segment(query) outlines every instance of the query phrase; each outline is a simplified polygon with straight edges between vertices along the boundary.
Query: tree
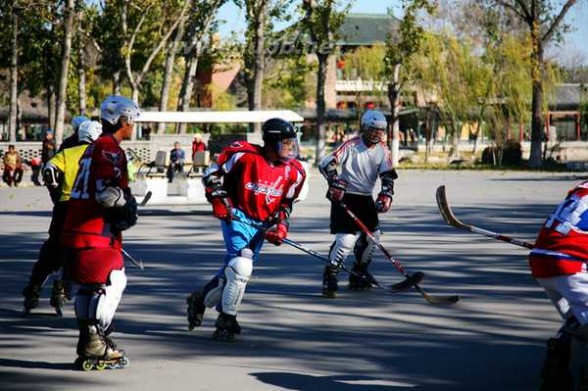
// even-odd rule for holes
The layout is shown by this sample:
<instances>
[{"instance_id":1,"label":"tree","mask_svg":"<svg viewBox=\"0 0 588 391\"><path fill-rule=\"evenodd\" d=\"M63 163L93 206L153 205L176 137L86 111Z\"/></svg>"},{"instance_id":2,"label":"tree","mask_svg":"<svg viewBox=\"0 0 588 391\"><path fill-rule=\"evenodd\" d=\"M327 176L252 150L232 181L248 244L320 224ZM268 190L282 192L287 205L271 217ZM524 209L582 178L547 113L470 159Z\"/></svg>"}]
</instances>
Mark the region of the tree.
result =
<instances>
[{"instance_id":1,"label":"tree","mask_svg":"<svg viewBox=\"0 0 588 391\"><path fill-rule=\"evenodd\" d=\"M74 32L74 19L75 17L74 0L67 0L64 6L63 15L63 35L61 57L61 68L59 74L58 86L56 100L56 114L55 135L55 139L58 144L62 142L64 128L67 94L67 88L69 72L69 67L71 51L72 39Z\"/></svg>"},{"instance_id":2,"label":"tree","mask_svg":"<svg viewBox=\"0 0 588 391\"><path fill-rule=\"evenodd\" d=\"M10 98L9 121L9 140L13 142L16 141L17 120L18 102L18 28L19 14L20 10L17 4L17 0L13 0L11 9L12 21L11 47L10 76Z\"/></svg>"},{"instance_id":3,"label":"tree","mask_svg":"<svg viewBox=\"0 0 588 391\"><path fill-rule=\"evenodd\" d=\"M178 111L188 111L192 98L199 59L204 52L205 40L209 31L214 30L217 11L227 0L196 0L193 2L184 38L187 46L184 48L183 55L185 63L184 73L178 103ZM186 129L186 124L179 124L178 133L185 133Z\"/></svg>"},{"instance_id":4,"label":"tree","mask_svg":"<svg viewBox=\"0 0 588 391\"><path fill-rule=\"evenodd\" d=\"M315 159L317 165L325 155L325 137L326 135L324 123L325 111L325 89L327 66L327 62L333 51L336 41L338 32L345 19L345 16L349 10L350 4L340 6L336 0L304 0L302 6L305 13L302 23L305 28L308 32L312 41L312 46L316 48L316 55L318 59L316 102L317 109L316 130L317 144L316 148Z\"/></svg>"},{"instance_id":5,"label":"tree","mask_svg":"<svg viewBox=\"0 0 588 391\"><path fill-rule=\"evenodd\" d=\"M167 49L165 67L163 82L161 93L159 108L160 111L166 111L168 106L169 94L175 61L176 54L181 41L184 36L185 22L189 17L189 13L185 13L181 18L174 34L174 38L170 42ZM160 122L157 126L157 134L163 134L166 127L166 123ZM186 4L189 10L192 6L192 0L186 0Z\"/></svg>"},{"instance_id":6,"label":"tree","mask_svg":"<svg viewBox=\"0 0 588 391\"><path fill-rule=\"evenodd\" d=\"M578 0L566 0L558 11L560 2L553 0L486 0L492 5L497 5L513 11L526 25L530 33L532 49L531 53L532 103L531 148L529 162L529 168L540 168L542 164L542 145L544 124L543 124L544 92L545 63L544 54L545 46L550 42L559 38L559 34L568 27L563 24L564 16Z\"/></svg>"},{"instance_id":7,"label":"tree","mask_svg":"<svg viewBox=\"0 0 588 391\"><path fill-rule=\"evenodd\" d=\"M388 82L388 97L391 109L391 115L388 132L388 142L392 155L394 165L398 165L399 153L399 123L398 100L400 96L402 87L407 78L401 78L400 72L402 64L406 64L412 55L420 50L424 34L424 30L417 22L417 15L419 11L423 10L430 14L435 11L436 5L435 0L403 0L404 15L396 35L389 33L386 44L386 51L384 61L384 75Z\"/></svg>"}]
</instances>

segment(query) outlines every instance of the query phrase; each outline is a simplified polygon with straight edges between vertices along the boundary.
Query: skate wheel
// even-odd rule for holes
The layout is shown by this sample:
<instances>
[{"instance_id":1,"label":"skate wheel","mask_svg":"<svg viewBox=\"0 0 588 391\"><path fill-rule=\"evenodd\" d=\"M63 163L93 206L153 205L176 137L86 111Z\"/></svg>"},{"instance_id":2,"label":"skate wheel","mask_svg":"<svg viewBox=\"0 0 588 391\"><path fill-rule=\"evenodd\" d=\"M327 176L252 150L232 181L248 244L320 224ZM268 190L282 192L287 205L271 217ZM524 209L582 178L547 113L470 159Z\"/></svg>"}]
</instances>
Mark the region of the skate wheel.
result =
<instances>
[{"instance_id":1,"label":"skate wheel","mask_svg":"<svg viewBox=\"0 0 588 391\"><path fill-rule=\"evenodd\" d=\"M100 370L99 371L106 369L108 364L106 362L102 361L100 362L98 362L95 366L96 370Z\"/></svg>"},{"instance_id":2,"label":"skate wheel","mask_svg":"<svg viewBox=\"0 0 588 391\"><path fill-rule=\"evenodd\" d=\"M91 360L83 360L81 366L82 370L86 371L90 371L92 370L94 366Z\"/></svg>"},{"instance_id":3,"label":"skate wheel","mask_svg":"<svg viewBox=\"0 0 588 391\"><path fill-rule=\"evenodd\" d=\"M123 368L127 367L130 364L130 360L126 357L122 357L119 363L120 367Z\"/></svg>"}]
</instances>

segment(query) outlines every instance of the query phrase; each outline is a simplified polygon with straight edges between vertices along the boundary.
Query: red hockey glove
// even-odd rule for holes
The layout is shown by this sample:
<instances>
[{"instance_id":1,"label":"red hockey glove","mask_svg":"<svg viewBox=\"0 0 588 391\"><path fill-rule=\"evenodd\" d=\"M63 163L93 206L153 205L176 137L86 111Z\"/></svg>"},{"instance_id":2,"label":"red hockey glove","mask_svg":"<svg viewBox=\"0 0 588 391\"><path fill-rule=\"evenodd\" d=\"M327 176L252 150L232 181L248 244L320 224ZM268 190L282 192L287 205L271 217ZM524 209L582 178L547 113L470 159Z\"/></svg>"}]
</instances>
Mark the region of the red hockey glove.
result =
<instances>
[{"instance_id":1,"label":"red hockey glove","mask_svg":"<svg viewBox=\"0 0 588 391\"><path fill-rule=\"evenodd\" d=\"M207 197L212 205L213 209L213 216L220 219L230 221L232 217L232 204L228 195L226 191L221 189L217 189L212 191Z\"/></svg>"},{"instance_id":2,"label":"red hockey glove","mask_svg":"<svg viewBox=\"0 0 588 391\"><path fill-rule=\"evenodd\" d=\"M347 181L340 179L334 178L329 184L329 188L327 194L327 198L332 201L336 201L339 202L343 200L346 190L347 185Z\"/></svg>"},{"instance_id":3,"label":"red hockey glove","mask_svg":"<svg viewBox=\"0 0 588 391\"><path fill-rule=\"evenodd\" d=\"M392 198L389 194L385 193L379 193L379 194L376 200L376 208L378 213L384 213L388 212L391 207L392 203Z\"/></svg>"},{"instance_id":4,"label":"red hockey glove","mask_svg":"<svg viewBox=\"0 0 588 391\"><path fill-rule=\"evenodd\" d=\"M283 240L287 237L288 229L288 225L286 221L281 221L269 229L265 233L265 238L271 243L277 246L281 245Z\"/></svg>"}]
</instances>

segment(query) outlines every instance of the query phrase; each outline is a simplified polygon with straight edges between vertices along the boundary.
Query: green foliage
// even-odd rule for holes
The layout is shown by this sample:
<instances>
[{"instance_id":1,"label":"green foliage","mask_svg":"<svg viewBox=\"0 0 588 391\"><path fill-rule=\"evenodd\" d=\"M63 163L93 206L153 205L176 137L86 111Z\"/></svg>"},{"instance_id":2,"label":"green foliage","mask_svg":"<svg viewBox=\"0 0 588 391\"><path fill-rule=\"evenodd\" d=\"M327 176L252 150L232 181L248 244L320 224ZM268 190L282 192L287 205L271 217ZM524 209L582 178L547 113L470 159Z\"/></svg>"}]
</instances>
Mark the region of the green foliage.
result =
<instances>
[{"instance_id":1,"label":"green foliage","mask_svg":"<svg viewBox=\"0 0 588 391\"><path fill-rule=\"evenodd\" d=\"M277 108L300 109L304 107L304 103L312 94L315 90L311 74L316 71L316 63L308 62L306 56L294 56L287 58L279 58L269 64L264 82L264 88L263 92L264 102L263 106L269 108Z\"/></svg>"}]
</instances>

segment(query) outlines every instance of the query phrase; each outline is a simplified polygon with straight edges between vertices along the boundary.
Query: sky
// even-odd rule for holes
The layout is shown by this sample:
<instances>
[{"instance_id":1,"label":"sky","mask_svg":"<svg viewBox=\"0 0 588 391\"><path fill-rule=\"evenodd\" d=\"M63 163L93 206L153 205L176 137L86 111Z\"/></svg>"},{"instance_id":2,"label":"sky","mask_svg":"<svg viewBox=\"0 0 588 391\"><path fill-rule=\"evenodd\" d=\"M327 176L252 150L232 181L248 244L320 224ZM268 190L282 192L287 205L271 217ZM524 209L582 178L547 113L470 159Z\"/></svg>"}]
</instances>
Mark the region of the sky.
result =
<instances>
[{"instance_id":1,"label":"sky","mask_svg":"<svg viewBox=\"0 0 588 391\"><path fill-rule=\"evenodd\" d=\"M573 26L574 31L566 34L565 39L566 42L561 49L552 49L548 51L548 55L566 56L569 57L580 53L584 64L588 65L588 2L582 1L578 1L566 15L565 22ZM235 6L233 2L229 2L219 9L219 19L224 20L219 29L222 37L226 37L230 36L232 31L242 34L245 28L245 23L243 13ZM350 12L355 13L369 13L382 14L387 12L388 8L392 8L394 15L400 17L402 13L401 0L355 0Z\"/></svg>"}]
</instances>

